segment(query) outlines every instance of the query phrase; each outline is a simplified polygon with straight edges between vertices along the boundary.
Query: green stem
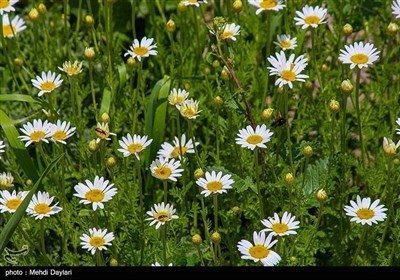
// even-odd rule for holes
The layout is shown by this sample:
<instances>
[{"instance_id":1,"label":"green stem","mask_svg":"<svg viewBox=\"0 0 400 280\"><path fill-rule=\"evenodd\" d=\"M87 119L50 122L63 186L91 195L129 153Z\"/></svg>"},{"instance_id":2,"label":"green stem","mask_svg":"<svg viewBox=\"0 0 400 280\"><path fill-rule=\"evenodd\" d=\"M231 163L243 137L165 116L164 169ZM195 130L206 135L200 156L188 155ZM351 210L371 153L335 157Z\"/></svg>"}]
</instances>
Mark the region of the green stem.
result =
<instances>
[{"instance_id":1,"label":"green stem","mask_svg":"<svg viewBox=\"0 0 400 280\"><path fill-rule=\"evenodd\" d=\"M202 168L201 160L200 160L196 145L195 144L194 132L193 131L192 122L189 118L188 123L188 129L191 136L192 141L195 153L195 156L199 167Z\"/></svg>"},{"instance_id":2,"label":"green stem","mask_svg":"<svg viewBox=\"0 0 400 280\"><path fill-rule=\"evenodd\" d=\"M166 205L167 201L167 193L168 195L167 190L167 180L163 180L164 194L164 202Z\"/></svg>"},{"instance_id":3,"label":"green stem","mask_svg":"<svg viewBox=\"0 0 400 280\"><path fill-rule=\"evenodd\" d=\"M260 183L259 182L259 174L258 153L258 149L256 146L254 156L255 154L254 170L254 174L256 182L256 184L259 200L260 206L259 211L260 209L259 215L260 213L260 218L261 220L264 216L265 211L264 210L263 196L262 196Z\"/></svg>"},{"instance_id":4,"label":"green stem","mask_svg":"<svg viewBox=\"0 0 400 280\"><path fill-rule=\"evenodd\" d=\"M135 132L136 122L138 114L139 108L137 101L139 95L142 87L142 75L143 77L142 68L142 61L138 62L137 82L137 85L133 95L132 102L133 121L132 126L132 131Z\"/></svg>"},{"instance_id":5,"label":"green stem","mask_svg":"<svg viewBox=\"0 0 400 280\"><path fill-rule=\"evenodd\" d=\"M271 43L271 36L272 32L271 27L271 22L272 18L271 17L272 15L268 12L266 13L267 21L267 32L266 39L267 37L266 48L266 58L268 58L270 56ZM261 111L266 105L267 107L267 96L269 84L269 76L268 73L265 77L265 85L263 95L261 102ZM269 65L269 63L268 59L266 61L266 69Z\"/></svg>"},{"instance_id":6,"label":"green stem","mask_svg":"<svg viewBox=\"0 0 400 280\"><path fill-rule=\"evenodd\" d=\"M366 236L367 235L367 231L369 226L368 225L364 225L362 235L357 248L352 260L351 265L352 266L354 266L356 262L358 256L360 252Z\"/></svg>"},{"instance_id":7,"label":"green stem","mask_svg":"<svg viewBox=\"0 0 400 280\"><path fill-rule=\"evenodd\" d=\"M144 224L145 220L144 219L144 201L143 186L141 172L140 161L136 159L135 158L136 164L136 171L138 179L139 197L140 216L141 226L140 228L141 232L141 244L140 261L140 265L142 265L143 264L144 256L145 243Z\"/></svg>"},{"instance_id":8,"label":"green stem","mask_svg":"<svg viewBox=\"0 0 400 280\"><path fill-rule=\"evenodd\" d=\"M196 245L196 248L198 252L202 267L203 266L205 266L205 264L202 252L201 253L200 245Z\"/></svg>"},{"instance_id":9,"label":"green stem","mask_svg":"<svg viewBox=\"0 0 400 280\"><path fill-rule=\"evenodd\" d=\"M40 239L41 244L41 248L42 252L45 257L44 260L45 260L45 264L47 265L49 264L49 260L46 252L45 241L45 235L44 222L44 218L42 218L40 222L40 233L41 241Z\"/></svg>"},{"instance_id":10,"label":"green stem","mask_svg":"<svg viewBox=\"0 0 400 280\"><path fill-rule=\"evenodd\" d=\"M94 87L93 72L93 67L92 62L89 61L89 70L90 84L92 99L94 111L95 115L97 116L98 113L97 110L96 95Z\"/></svg>"},{"instance_id":11,"label":"green stem","mask_svg":"<svg viewBox=\"0 0 400 280\"><path fill-rule=\"evenodd\" d=\"M216 193L213 194L214 211L214 228L217 233L218 230L218 196L217 198L218 194Z\"/></svg>"},{"instance_id":12,"label":"green stem","mask_svg":"<svg viewBox=\"0 0 400 280\"><path fill-rule=\"evenodd\" d=\"M102 257L102 252L100 250L96 250L95 254L96 256L96 262L97 266L103 266Z\"/></svg>"},{"instance_id":13,"label":"green stem","mask_svg":"<svg viewBox=\"0 0 400 280\"><path fill-rule=\"evenodd\" d=\"M68 21L68 0L64 0L63 4L64 16L64 39L65 45L67 52L69 61L70 59L71 61L71 51L69 45L69 38Z\"/></svg>"},{"instance_id":14,"label":"green stem","mask_svg":"<svg viewBox=\"0 0 400 280\"><path fill-rule=\"evenodd\" d=\"M161 229L161 236L163 247L163 262L164 266L165 266L169 265L167 263L167 256L166 239L166 228L167 224L164 224Z\"/></svg>"},{"instance_id":15,"label":"green stem","mask_svg":"<svg viewBox=\"0 0 400 280\"><path fill-rule=\"evenodd\" d=\"M387 195L389 202L389 210L385 224L384 230L382 235L379 247L380 250L384 242L387 231L389 227L394 208L393 205L393 196L394 198L393 189L394 189L391 185L392 170L393 162L392 157L388 157L388 166L387 175L388 175L386 188L388 191L388 197Z\"/></svg>"},{"instance_id":16,"label":"green stem","mask_svg":"<svg viewBox=\"0 0 400 280\"><path fill-rule=\"evenodd\" d=\"M361 156L363 165L365 168L366 161L365 157L366 157L365 149L362 132L362 127L360 113L359 94L360 79L361 73L361 68L360 70L357 66L356 71L356 77L355 94L355 98L357 119L358 125L359 135L361 147Z\"/></svg>"}]
</instances>

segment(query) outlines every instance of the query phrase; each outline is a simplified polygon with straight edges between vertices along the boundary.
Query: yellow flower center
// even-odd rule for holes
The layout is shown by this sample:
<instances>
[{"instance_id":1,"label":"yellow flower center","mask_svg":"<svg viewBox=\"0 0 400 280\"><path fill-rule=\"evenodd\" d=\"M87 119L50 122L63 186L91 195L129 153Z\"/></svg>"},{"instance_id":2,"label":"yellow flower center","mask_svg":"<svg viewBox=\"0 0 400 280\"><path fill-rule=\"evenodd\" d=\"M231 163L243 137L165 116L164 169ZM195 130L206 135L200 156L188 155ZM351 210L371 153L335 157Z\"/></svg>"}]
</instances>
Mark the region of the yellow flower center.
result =
<instances>
[{"instance_id":1,"label":"yellow flower center","mask_svg":"<svg viewBox=\"0 0 400 280\"><path fill-rule=\"evenodd\" d=\"M172 171L169 167L165 166L158 166L154 171L155 174L157 178L159 178L163 180L168 179L172 172Z\"/></svg>"},{"instance_id":2,"label":"yellow flower center","mask_svg":"<svg viewBox=\"0 0 400 280\"><path fill-rule=\"evenodd\" d=\"M192 117L196 114L196 110L192 107L185 107L187 108L183 108L182 111L183 115L188 118Z\"/></svg>"},{"instance_id":3,"label":"yellow flower center","mask_svg":"<svg viewBox=\"0 0 400 280\"><path fill-rule=\"evenodd\" d=\"M143 145L139 143L134 143L130 144L127 148L127 150L131 153L137 153L143 150Z\"/></svg>"},{"instance_id":4,"label":"yellow flower center","mask_svg":"<svg viewBox=\"0 0 400 280\"><path fill-rule=\"evenodd\" d=\"M283 70L281 75L282 79L286 80L287 81L295 81L296 79L296 73L292 71L292 69L288 70Z\"/></svg>"},{"instance_id":5,"label":"yellow flower center","mask_svg":"<svg viewBox=\"0 0 400 280\"><path fill-rule=\"evenodd\" d=\"M109 136L109 132L108 128L104 127L102 128L97 128L95 129L96 133L97 136L101 139L105 139Z\"/></svg>"},{"instance_id":6,"label":"yellow flower center","mask_svg":"<svg viewBox=\"0 0 400 280\"><path fill-rule=\"evenodd\" d=\"M282 41L280 42L280 46L284 49L290 48L291 46L292 45L290 40L285 40L287 41Z\"/></svg>"},{"instance_id":7,"label":"yellow flower center","mask_svg":"<svg viewBox=\"0 0 400 280\"><path fill-rule=\"evenodd\" d=\"M232 37L233 37L233 32L229 30L230 31L224 31L221 36L222 39L228 39Z\"/></svg>"},{"instance_id":8,"label":"yellow flower center","mask_svg":"<svg viewBox=\"0 0 400 280\"><path fill-rule=\"evenodd\" d=\"M7 0L0 0L0 9L4 9L8 7L9 5L9 1Z\"/></svg>"},{"instance_id":9,"label":"yellow flower center","mask_svg":"<svg viewBox=\"0 0 400 280\"><path fill-rule=\"evenodd\" d=\"M147 54L148 52L148 48L146 47L136 47L133 51L136 55L141 56L141 57Z\"/></svg>"},{"instance_id":10,"label":"yellow flower center","mask_svg":"<svg viewBox=\"0 0 400 280\"><path fill-rule=\"evenodd\" d=\"M41 203L37 204L34 208L34 211L38 214L46 214L50 212L51 210L51 209L47 203Z\"/></svg>"},{"instance_id":11,"label":"yellow flower center","mask_svg":"<svg viewBox=\"0 0 400 280\"><path fill-rule=\"evenodd\" d=\"M74 76L80 73L82 69L80 69L82 68L76 65L69 65L65 67L64 66L64 71L70 76Z\"/></svg>"},{"instance_id":12,"label":"yellow flower center","mask_svg":"<svg viewBox=\"0 0 400 280\"><path fill-rule=\"evenodd\" d=\"M100 247L106 243L106 241L103 237L99 236L92 236L89 242L91 246L96 247L96 248Z\"/></svg>"},{"instance_id":13,"label":"yellow flower center","mask_svg":"<svg viewBox=\"0 0 400 280\"><path fill-rule=\"evenodd\" d=\"M351 61L356 64L364 64L368 62L369 58L368 56L362 53L357 53L359 54L352 55L350 58Z\"/></svg>"},{"instance_id":14,"label":"yellow flower center","mask_svg":"<svg viewBox=\"0 0 400 280\"><path fill-rule=\"evenodd\" d=\"M357 211L357 215L360 219L367 220L373 218L375 216L375 212L373 210L366 208L361 208Z\"/></svg>"},{"instance_id":15,"label":"yellow flower center","mask_svg":"<svg viewBox=\"0 0 400 280\"><path fill-rule=\"evenodd\" d=\"M258 144L262 142L263 139L264 138L259 135L253 135L249 136L246 140L249 144Z\"/></svg>"},{"instance_id":16,"label":"yellow flower center","mask_svg":"<svg viewBox=\"0 0 400 280\"><path fill-rule=\"evenodd\" d=\"M10 25L4 25L3 28L3 35L4 37L11 36L16 33L16 28L14 26Z\"/></svg>"},{"instance_id":17,"label":"yellow flower center","mask_svg":"<svg viewBox=\"0 0 400 280\"><path fill-rule=\"evenodd\" d=\"M91 190L85 194L85 197L88 201L93 202L100 202L104 199L105 195L104 192L98 189L93 189Z\"/></svg>"},{"instance_id":18,"label":"yellow flower center","mask_svg":"<svg viewBox=\"0 0 400 280\"><path fill-rule=\"evenodd\" d=\"M274 232L279 234L280 233L284 233L288 231L288 227L287 224L281 223L276 223L272 225L272 229Z\"/></svg>"},{"instance_id":19,"label":"yellow flower center","mask_svg":"<svg viewBox=\"0 0 400 280\"><path fill-rule=\"evenodd\" d=\"M160 211L155 214L155 219L162 222L165 222L169 220L170 214L166 211Z\"/></svg>"},{"instance_id":20,"label":"yellow flower center","mask_svg":"<svg viewBox=\"0 0 400 280\"><path fill-rule=\"evenodd\" d=\"M50 91L54 90L55 86L56 86L54 82L50 81L47 81L41 84L41 89L44 91Z\"/></svg>"},{"instance_id":21,"label":"yellow flower center","mask_svg":"<svg viewBox=\"0 0 400 280\"><path fill-rule=\"evenodd\" d=\"M52 137L57 140L64 140L67 136L67 135L63 130L59 130L55 132Z\"/></svg>"},{"instance_id":22,"label":"yellow flower center","mask_svg":"<svg viewBox=\"0 0 400 280\"><path fill-rule=\"evenodd\" d=\"M46 132L38 130L40 131L34 131L34 132L30 134L30 139L35 142L39 142L40 141L44 138L45 138L45 133Z\"/></svg>"},{"instance_id":23,"label":"yellow flower center","mask_svg":"<svg viewBox=\"0 0 400 280\"><path fill-rule=\"evenodd\" d=\"M313 24L319 24L321 19L319 19L321 18L315 15L309 15L311 16L307 16L304 20L305 23L310 25Z\"/></svg>"},{"instance_id":24,"label":"yellow flower center","mask_svg":"<svg viewBox=\"0 0 400 280\"><path fill-rule=\"evenodd\" d=\"M265 0L260 3L260 7L264 8L265 9L271 9L277 6L277 2L274 0Z\"/></svg>"},{"instance_id":25,"label":"yellow flower center","mask_svg":"<svg viewBox=\"0 0 400 280\"><path fill-rule=\"evenodd\" d=\"M172 152L171 152L169 156L173 158L178 158L178 157L180 154L180 150L179 146L178 146L174 148ZM182 154L183 155L185 154L188 149L187 147L183 146L181 146Z\"/></svg>"},{"instance_id":26,"label":"yellow flower center","mask_svg":"<svg viewBox=\"0 0 400 280\"><path fill-rule=\"evenodd\" d=\"M171 103L172 105L181 104L184 100L184 96L178 95L177 95L173 97Z\"/></svg>"},{"instance_id":27,"label":"yellow flower center","mask_svg":"<svg viewBox=\"0 0 400 280\"><path fill-rule=\"evenodd\" d=\"M217 181L212 181L207 183L207 189L212 192L217 192L219 190L223 189L223 184L221 182Z\"/></svg>"},{"instance_id":28,"label":"yellow flower center","mask_svg":"<svg viewBox=\"0 0 400 280\"><path fill-rule=\"evenodd\" d=\"M13 198L15 199L11 199L6 202L6 207L10 209L15 210L19 207L22 201L20 198Z\"/></svg>"},{"instance_id":29,"label":"yellow flower center","mask_svg":"<svg viewBox=\"0 0 400 280\"><path fill-rule=\"evenodd\" d=\"M262 259L268 256L269 252L269 251L265 246L261 245L256 245L252 247L249 250L250 255L254 258L258 259Z\"/></svg>"}]
</instances>

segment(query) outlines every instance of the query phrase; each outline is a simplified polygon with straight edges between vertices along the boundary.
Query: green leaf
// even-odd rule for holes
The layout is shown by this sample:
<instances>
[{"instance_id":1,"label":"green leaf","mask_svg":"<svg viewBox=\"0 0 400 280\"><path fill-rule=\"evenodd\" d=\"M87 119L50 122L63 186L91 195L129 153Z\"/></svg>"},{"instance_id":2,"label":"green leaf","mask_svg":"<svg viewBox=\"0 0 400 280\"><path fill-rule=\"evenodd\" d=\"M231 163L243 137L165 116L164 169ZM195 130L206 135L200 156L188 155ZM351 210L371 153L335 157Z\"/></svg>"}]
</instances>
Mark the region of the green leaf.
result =
<instances>
[{"instance_id":1,"label":"green leaf","mask_svg":"<svg viewBox=\"0 0 400 280\"><path fill-rule=\"evenodd\" d=\"M0 124L4 131L10 145L17 159L18 164L19 164L27 177L35 182L39 176L36 168L32 161L30 156L22 141L18 138L19 134L13 123L4 112L5 111L0 110Z\"/></svg>"},{"instance_id":2,"label":"green leaf","mask_svg":"<svg viewBox=\"0 0 400 280\"><path fill-rule=\"evenodd\" d=\"M118 86L121 91L124 87L127 79L126 76L126 67L125 63L123 63L117 66L119 75L119 86Z\"/></svg>"},{"instance_id":3,"label":"green leaf","mask_svg":"<svg viewBox=\"0 0 400 280\"><path fill-rule=\"evenodd\" d=\"M21 204L8 222L3 229L0 235L0 255L1 255L7 244L9 240L13 234L24 214L31 200L33 195L41 183L41 182L47 175L56 165L65 154L60 154L54 161L49 164L35 184L29 192Z\"/></svg>"},{"instance_id":4,"label":"green leaf","mask_svg":"<svg viewBox=\"0 0 400 280\"><path fill-rule=\"evenodd\" d=\"M107 88L106 87L103 91L103 95L102 100L100 111L100 115L104 113L105 112L109 113L110 106L111 102L111 91Z\"/></svg>"},{"instance_id":5,"label":"green leaf","mask_svg":"<svg viewBox=\"0 0 400 280\"><path fill-rule=\"evenodd\" d=\"M36 103L40 103L39 101L28 95L18 94L3 94L5 95L0 95L0 102L7 101L16 101L21 102Z\"/></svg>"},{"instance_id":6,"label":"green leaf","mask_svg":"<svg viewBox=\"0 0 400 280\"><path fill-rule=\"evenodd\" d=\"M311 194L315 194L321 186L324 186L324 180L326 179L328 168L328 163L329 159L326 156L326 158L318 160L314 165L309 165L307 168L305 182L303 190L303 196L307 196Z\"/></svg>"}]
</instances>

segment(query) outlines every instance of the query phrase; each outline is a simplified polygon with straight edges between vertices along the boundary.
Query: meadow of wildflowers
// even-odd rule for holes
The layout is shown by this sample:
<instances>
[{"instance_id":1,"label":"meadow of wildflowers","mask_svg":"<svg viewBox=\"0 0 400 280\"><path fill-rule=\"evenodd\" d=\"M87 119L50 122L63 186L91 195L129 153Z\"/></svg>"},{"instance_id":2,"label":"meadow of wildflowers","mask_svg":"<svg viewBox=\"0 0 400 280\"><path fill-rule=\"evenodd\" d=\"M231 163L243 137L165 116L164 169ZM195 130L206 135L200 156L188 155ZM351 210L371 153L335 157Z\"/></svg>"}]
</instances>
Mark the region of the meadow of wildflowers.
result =
<instances>
[{"instance_id":1,"label":"meadow of wildflowers","mask_svg":"<svg viewBox=\"0 0 400 280\"><path fill-rule=\"evenodd\" d=\"M360 266L396 266L400 264L399 246L400 230L400 160L397 150L400 145L399 35L400 1L352 0L297 1L293 0L78 0L46 1L0 0L0 74L0 266Z\"/></svg>"}]
</instances>

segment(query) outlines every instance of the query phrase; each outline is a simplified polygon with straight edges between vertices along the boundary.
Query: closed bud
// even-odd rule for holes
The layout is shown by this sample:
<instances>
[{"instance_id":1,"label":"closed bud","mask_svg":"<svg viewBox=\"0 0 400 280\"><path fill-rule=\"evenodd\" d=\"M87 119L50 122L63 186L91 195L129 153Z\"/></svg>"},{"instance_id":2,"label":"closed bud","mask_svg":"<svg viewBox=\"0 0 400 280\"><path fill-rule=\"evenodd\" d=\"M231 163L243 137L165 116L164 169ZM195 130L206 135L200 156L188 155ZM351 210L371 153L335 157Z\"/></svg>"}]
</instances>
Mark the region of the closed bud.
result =
<instances>
[{"instance_id":1,"label":"closed bud","mask_svg":"<svg viewBox=\"0 0 400 280\"><path fill-rule=\"evenodd\" d=\"M227 71L226 67L224 67L221 72L221 78L224 80L228 80L230 78L230 74L228 70Z\"/></svg>"},{"instance_id":2,"label":"closed bud","mask_svg":"<svg viewBox=\"0 0 400 280\"><path fill-rule=\"evenodd\" d=\"M212 65L215 69L216 68L220 66L220 62L218 60L214 60L212 63Z\"/></svg>"},{"instance_id":3,"label":"closed bud","mask_svg":"<svg viewBox=\"0 0 400 280\"><path fill-rule=\"evenodd\" d=\"M222 97L218 96L217 95L214 99L214 103L217 105L219 105L223 104L224 101Z\"/></svg>"},{"instance_id":4,"label":"closed bud","mask_svg":"<svg viewBox=\"0 0 400 280\"><path fill-rule=\"evenodd\" d=\"M268 109L264 109L262 112L262 119L266 120L270 120L273 116L273 113L274 109L272 108L266 108Z\"/></svg>"},{"instance_id":5,"label":"closed bud","mask_svg":"<svg viewBox=\"0 0 400 280\"><path fill-rule=\"evenodd\" d=\"M106 161L106 166L109 168L113 168L116 164L116 158L113 156L109 157Z\"/></svg>"},{"instance_id":6,"label":"closed bud","mask_svg":"<svg viewBox=\"0 0 400 280\"><path fill-rule=\"evenodd\" d=\"M20 58L15 58L14 60L14 64L17 66L22 66L23 64L23 60Z\"/></svg>"},{"instance_id":7,"label":"closed bud","mask_svg":"<svg viewBox=\"0 0 400 280\"><path fill-rule=\"evenodd\" d=\"M28 14L29 19L33 21L36 21L39 17L39 13L37 9L36 8L32 8Z\"/></svg>"},{"instance_id":8,"label":"closed bud","mask_svg":"<svg viewBox=\"0 0 400 280\"><path fill-rule=\"evenodd\" d=\"M99 148L100 147L100 143L96 143L96 140L91 140L89 143L88 147L89 151L93 153L97 151Z\"/></svg>"},{"instance_id":9,"label":"closed bud","mask_svg":"<svg viewBox=\"0 0 400 280\"><path fill-rule=\"evenodd\" d=\"M241 209L237 206L235 206L232 208L232 212L236 214L237 215L239 215L241 213Z\"/></svg>"},{"instance_id":10,"label":"closed bud","mask_svg":"<svg viewBox=\"0 0 400 280\"><path fill-rule=\"evenodd\" d=\"M85 58L88 60L92 60L94 59L96 55L95 51L93 47L86 47L84 53Z\"/></svg>"},{"instance_id":11,"label":"closed bud","mask_svg":"<svg viewBox=\"0 0 400 280\"><path fill-rule=\"evenodd\" d=\"M175 22L171 19L170 18L166 24L166 30L171 33L175 31L176 27L176 26Z\"/></svg>"},{"instance_id":12,"label":"closed bud","mask_svg":"<svg viewBox=\"0 0 400 280\"><path fill-rule=\"evenodd\" d=\"M215 244L219 244L221 241L221 237L220 233L216 232L213 232L211 236L211 241Z\"/></svg>"},{"instance_id":13,"label":"closed bud","mask_svg":"<svg viewBox=\"0 0 400 280\"><path fill-rule=\"evenodd\" d=\"M196 234L192 236L192 243L196 245L200 245L202 242L202 237L198 234Z\"/></svg>"},{"instance_id":14,"label":"closed bud","mask_svg":"<svg viewBox=\"0 0 400 280\"><path fill-rule=\"evenodd\" d=\"M352 93L354 87L353 86L350 80L346 79L348 80L344 80L341 84L341 89L343 93L348 94Z\"/></svg>"},{"instance_id":15,"label":"closed bud","mask_svg":"<svg viewBox=\"0 0 400 280\"><path fill-rule=\"evenodd\" d=\"M285 176L285 181L288 185L292 185L294 182L294 175L293 177L292 173L287 173Z\"/></svg>"},{"instance_id":16,"label":"closed bud","mask_svg":"<svg viewBox=\"0 0 400 280\"><path fill-rule=\"evenodd\" d=\"M243 8L243 4L241 0L235 0L232 5L233 10L236 12L240 12Z\"/></svg>"},{"instance_id":17,"label":"closed bud","mask_svg":"<svg viewBox=\"0 0 400 280\"><path fill-rule=\"evenodd\" d=\"M283 93L284 87L283 89L283 85L282 87L278 87L277 90L278 93Z\"/></svg>"},{"instance_id":18,"label":"closed bud","mask_svg":"<svg viewBox=\"0 0 400 280\"><path fill-rule=\"evenodd\" d=\"M308 158L310 158L313 154L313 150L311 146L305 146L303 149L303 154Z\"/></svg>"},{"instance_id":19,"label":"closed bud","mask_svg":"<svg viewBox=\"0 0 400 280\"><path fill-rule=\"evenodd\" d=\"M133 68L136 64L137 63L134 57L129 57L127 60L127 65L131 68Z\"/></svg>"},{"instance_id":20,"label":"closed bud","mask_svg":"<svg viewBox=\"0 0 400 280\"><path fill-rule=\"evenodd\" d=\"M196 180L200 178L204 177L204 172L201 168L197 168L194 172L194 177Z\"/></svg>"},{"instance_id":21,"label":"closed bud","mask_svg":"<svg viewBox=\"0 0 400 280\"><path fill-rule=\"evenodd\" d=\"M333 99L332 99L329 104L329 108L332 113L337 113L339 111L340 107L340 106L339 102Z\"/></svg>"},{"instance_id":22,"label":"closed bud","mask_svg":"<svg viewBox=\"0 0 400 280\"><path fill-rule=\"evenodd\" d=\"M396 159L393 159L393 163L396 165L400 165L400 160L398 158L394 158Z\"/></svg>"},{"instance_id":23,"label":"closed bud","mask_svg":"<svg viewBox=\"0 0 400 280\"><path fill-rule=\"evenodd\" d=\"M329 70L329 69L328 65L324 64L322 64L321 69L322 72L325 73Z\"/></svg>"},{"instance_id":24,"label":"closed bud","mask_svg":"<svg viewBox=\"0 0 400 280\"><path fill-rule=\"evenodd\" d=\"M101 117L100 121L104 123L109 123L110 121L110 117L107 112L104 112Z\"/></svg>"},{"instance_id":25,"label":"closed bud","mask_svg":"<svg viewBox=\"0 0 400 280\"><path fill-rule=\"evenodd\" d=\"M48 11L47 10L46 6L42 3L40 3L38 7L38 10L40 14L44 14Z\"/></svg>"},{"instance_id":26,"label":"closed bud","mask_svg":"<svg viewBox=\"0 0 400 280\"><path fill-rule=\"evenodd\" d=\"M209 75L211 71L210 67L206 66L203 68L203 71L204 75Z\"/></svg>"},{"instance_id":27,"label":"closed bud","mask_svg":"<svg viewBox=\"0 0 400 280\"><path fill-rule=\"evenodd\" d=\"M342 29L343 33L347 36L349 36L353 31L353 27L349 24L345 24Z\"/></svg>"},{"instance_id":28,"label":"closed bud","mask_svg":"<svg viewBox=\"0 0 400 280\"><path fill-rule=\"evenodd\" d=\"M85 22L88 27L92 26L92 24L93 26L95 22L93 17L90 15L86 15L85 18Z\"/></svg>"},{"instance_id":29,"label":"closed bud","mask_svg":"<svg viewBox=\"0 0 400 280\"><path fill-rule=\"evenodd\" d=\"M183 2L184 1L182 1L178 4L177 9L179 12L183 12L186 11L187 7L186 6Z\"/></svg>"},{"instance_id":30,"label":"closed bud","mask_svg":"<svg viewBox=\"0 0 400 280\"><path fill-rule=\"evenodd\" d=\"M314 87L314 85L311 81L307 80L305 83L305 89L309 91L311 91Z\"/></svg>"},{"instance_id":31,"label":"closed bud","mask_svg":"<svg viewBox=\"0 0 400 280\"><path fill-rule=\"evenodd\" d=\"M189 82L185 82L187 83L184 83L184 86L185 90L189 90L191 86Z\"/></svg>"},{"instance_id":32,"label":"closed bud","mask_svg":"<svg viewBox=\"0 0 400 280\"><path fill-rule=\"evenodd\" d=\"M118 266L118 261L116 259L112 258L110 261L110 266L114 267L117 266Z\"/></svg>"},{"instance_id":33,"label":"closed bud","mask_svg":"<svg viewBox=\"0 0 400 280\"><path fill-rule=\"evenodd\" d=\"M33 182L31 179L27 179L26 181L26 185L29 186L30 186L34 183Z\"/></svg>"},{"instance_id":34,"label":"closed bud","mask_svg":"<svg viewBox=\"0 0 400 280\"><path fill-rule=\"evenodd\" d=\"M387 30L390 34L395 35L399 30L399 26L395 23L392 22L388 25Z\"/></svg>"},{"instance_id":35,"label":"closed bud","mask_svg":"<svg viewBox=\"0 0 400 280\"><path fill-rule=\"evenodd\" d=\"M326 191L324 189L320 189L317 193L317 199L320 203L324 203L327 199L328 197Z\"/></svg>"}]
</instances>

